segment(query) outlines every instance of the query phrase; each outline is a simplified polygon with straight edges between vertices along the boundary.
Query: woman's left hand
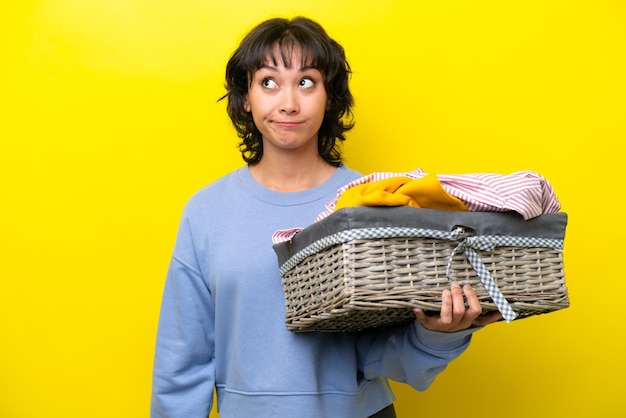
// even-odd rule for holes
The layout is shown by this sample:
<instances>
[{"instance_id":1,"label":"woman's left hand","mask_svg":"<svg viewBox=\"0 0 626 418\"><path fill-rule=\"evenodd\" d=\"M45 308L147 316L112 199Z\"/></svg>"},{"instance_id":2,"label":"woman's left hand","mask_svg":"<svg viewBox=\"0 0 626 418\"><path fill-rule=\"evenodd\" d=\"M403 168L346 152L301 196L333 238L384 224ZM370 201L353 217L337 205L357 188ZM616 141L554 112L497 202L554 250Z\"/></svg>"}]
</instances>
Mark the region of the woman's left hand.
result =
<instances>
[{"instance_id":1,"label":"woman's left hand","mask_svg":"<svg viewBox=\"0 0 626 418\"><path fill-rule=\"evenodd\" d=\"M453 332L463 330L472 327L477 327L484 326L497 321L502 318L501 313L497 311L491 312L481 316L482 308L474 290L468 283L462 287L456 282L452 284L451 289L447 289L443 291L441 309L439 315L427 315L421 308L414 308L413 311L418 321L426 328L430 330L442 332ZM467 309L465 303L467 300Z\"/></svg>"}]
</instances>

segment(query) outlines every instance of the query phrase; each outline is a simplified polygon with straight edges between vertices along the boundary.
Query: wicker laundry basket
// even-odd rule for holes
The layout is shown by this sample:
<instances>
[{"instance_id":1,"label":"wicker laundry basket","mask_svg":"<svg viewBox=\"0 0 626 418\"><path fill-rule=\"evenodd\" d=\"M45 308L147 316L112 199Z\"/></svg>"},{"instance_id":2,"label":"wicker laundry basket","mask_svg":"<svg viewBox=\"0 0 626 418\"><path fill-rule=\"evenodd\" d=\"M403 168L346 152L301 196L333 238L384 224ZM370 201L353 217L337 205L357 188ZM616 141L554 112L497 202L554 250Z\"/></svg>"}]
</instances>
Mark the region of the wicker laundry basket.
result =
<instances>
[{"instance_id":1,"label":"wicker laundry basket","mask_svg":"<svg viewBox=\"0 0 626 418\"><path fill-rule=\"evenodd\" d=\"M411 308L419 307L429 311L439 311L442 290L450 286L451 281L472 284L485 312L503 309L503 303L516 319L558 310L570 306L564 277L562 251L567 218L565 213L544 215L525 221L516 213L474 212L457 212L405 207L357 207L342 209L302 230L289 241L275 245L285 294L287 330L296 331L355 331L407 322L415 318Z\"/></svg>"}]
</instances>

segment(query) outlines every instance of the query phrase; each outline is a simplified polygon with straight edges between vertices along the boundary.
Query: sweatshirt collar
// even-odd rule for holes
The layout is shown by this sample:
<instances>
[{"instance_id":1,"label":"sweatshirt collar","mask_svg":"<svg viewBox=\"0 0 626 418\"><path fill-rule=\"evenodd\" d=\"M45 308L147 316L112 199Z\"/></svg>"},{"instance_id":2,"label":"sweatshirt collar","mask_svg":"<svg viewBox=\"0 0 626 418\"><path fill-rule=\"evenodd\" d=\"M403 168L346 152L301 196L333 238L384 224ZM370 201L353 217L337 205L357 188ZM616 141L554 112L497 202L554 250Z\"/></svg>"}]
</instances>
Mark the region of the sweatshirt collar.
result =
<instances>
[{"instance_id":1,"label":"sweatshirt collar","mask_svg":"<svg viewBox=\"0 0 626 418\"><path fill-rule=\"evenodd\" d=\"M267 188L259 183L251 174L248 165L237 170L237 176L239 181L247 192L258 199L271 204L282 206L292 206L304 204L320 200L321 199L329 200L333 198L339 188L350 181L349 175L349 171L342 163L335 171L324 183L312 188L295 192L282 192Z\"/></svg>"}]
</instances>

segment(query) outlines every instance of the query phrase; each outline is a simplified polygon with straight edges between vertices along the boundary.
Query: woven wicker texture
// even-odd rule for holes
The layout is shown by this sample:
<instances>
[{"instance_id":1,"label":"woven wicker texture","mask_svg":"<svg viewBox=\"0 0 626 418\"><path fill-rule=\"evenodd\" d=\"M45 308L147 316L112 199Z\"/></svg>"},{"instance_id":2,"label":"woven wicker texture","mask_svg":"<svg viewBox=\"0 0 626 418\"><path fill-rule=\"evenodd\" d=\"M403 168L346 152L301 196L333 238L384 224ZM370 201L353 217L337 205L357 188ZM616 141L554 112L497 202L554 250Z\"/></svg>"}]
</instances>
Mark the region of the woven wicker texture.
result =
<instances>
[{"instance_id":1,"label":"woven wicker texture","mask_svg":"<svg viewBox=\"0 0 626 418\"><path fill-rule=\"evenodd\" d=\"M287 330L296 331L355 331L407 322L415 318L411 308L419 307L429 311L439 311L442 289L449 287L452 280L473 285L485 313L497 309L463 252L452 256L451 279L446 276L446 269L456 242L431 238L409 237L409 238L355 239L311 255L283 275L282 279L285 293ZM562 252L554 248L499 247L491 252L476 250L480 257L513 309L518 315L518 319L569 307L569 300L564 278Z\"/></svg>"}]
</instances>

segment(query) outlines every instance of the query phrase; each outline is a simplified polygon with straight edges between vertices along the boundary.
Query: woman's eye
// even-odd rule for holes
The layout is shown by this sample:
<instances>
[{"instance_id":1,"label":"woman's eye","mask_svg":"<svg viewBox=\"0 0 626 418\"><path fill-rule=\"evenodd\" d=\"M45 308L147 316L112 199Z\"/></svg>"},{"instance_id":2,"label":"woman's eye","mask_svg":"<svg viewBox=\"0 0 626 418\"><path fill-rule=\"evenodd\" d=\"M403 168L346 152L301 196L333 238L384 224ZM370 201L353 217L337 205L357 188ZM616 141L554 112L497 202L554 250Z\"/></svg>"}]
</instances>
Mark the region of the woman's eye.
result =
<instances>
[{"instance_id":1,"label":"woman's eye","mask_svg":"<svg viewBox=\"0 0 626 418\"><path fill-rule=\"evenodd\" d=\"M270 78L264 78L261 83L263 87L273 89L271 88L275 88L277 86L276 81Z\"/></svg>"},{"instance_id":2,"label":"woman's eye","mask_svg":"<svg viewBox=\"0 0 626 418\"><path fill-rule=\"evenodd\" d=\"M305 78L300 81L299 86L305 88L312 88L315 84L316 83L312 80L308 78Z\"/></svg>"}]
</instances>

